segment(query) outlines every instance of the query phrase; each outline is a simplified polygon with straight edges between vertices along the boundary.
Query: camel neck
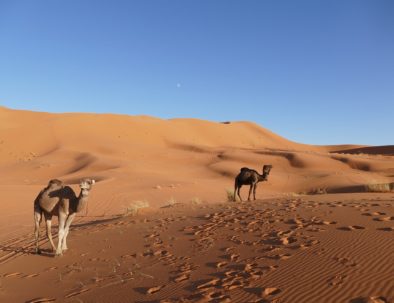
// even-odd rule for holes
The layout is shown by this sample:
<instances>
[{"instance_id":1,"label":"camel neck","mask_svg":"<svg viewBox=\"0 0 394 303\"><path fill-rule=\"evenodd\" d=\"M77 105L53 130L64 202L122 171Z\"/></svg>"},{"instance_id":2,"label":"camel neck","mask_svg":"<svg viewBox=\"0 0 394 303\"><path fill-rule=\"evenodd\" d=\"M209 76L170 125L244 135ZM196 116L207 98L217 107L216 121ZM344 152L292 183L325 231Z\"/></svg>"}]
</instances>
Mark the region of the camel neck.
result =
<instances>
[{"instance_id":1,"label":"camel neck","mask_svg":"<svg viewBox=\"0 0 394 303\"><path fill-rule=\"evenodd\" d=\"M264 172L263 173L261 176L259 173L259 180L262 181L266 181L267 179L268 174Z\"/></svg>"},{"instance_id":2,"label":"camel neck","mask_svg":"<svg viewBox=\"0 0 394 303\"><path fill-rule=\"evenodd\" d=\"M88 200L88 193L90 193L86 190L81 190L81 191L78 197L77 204L76 212L78 212L82 211L85 207L86 204Z\"/></svg>"}]
</instances>

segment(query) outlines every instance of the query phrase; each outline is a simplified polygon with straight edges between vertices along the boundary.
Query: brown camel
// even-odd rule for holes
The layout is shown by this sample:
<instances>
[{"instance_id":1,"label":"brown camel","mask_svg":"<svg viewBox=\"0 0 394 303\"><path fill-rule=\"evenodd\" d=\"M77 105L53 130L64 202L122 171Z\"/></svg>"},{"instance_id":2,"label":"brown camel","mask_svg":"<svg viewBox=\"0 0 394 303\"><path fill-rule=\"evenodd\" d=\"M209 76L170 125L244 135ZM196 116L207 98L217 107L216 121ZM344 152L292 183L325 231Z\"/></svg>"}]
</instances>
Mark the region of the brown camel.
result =
<instances>
[{"instance_id":1,"label":"brown camel","mask_svg":"<svg viewBox=\"0 0 394 303\"><path fill-rule=\"evenodd\" d=\"M35 237L36 241L36 253L41 253L39 246L39 227L43 216L45 216L47 236L54 252L56 250L56 255L62 255L62 251L67 250L67 245L66 241L70 226L77 213L81 211L86 206L90 189L95 182L95 180L89 179L82 179L79 185L81 189L78 198L72 188L68 186L64 186L60 180L54 179L49 181L48 186L41 191L34 202ZM58 237L58 243L57 250L52 240L51 227L52 216L57 216L59 220Z\"/></svg>"}]
</instances>

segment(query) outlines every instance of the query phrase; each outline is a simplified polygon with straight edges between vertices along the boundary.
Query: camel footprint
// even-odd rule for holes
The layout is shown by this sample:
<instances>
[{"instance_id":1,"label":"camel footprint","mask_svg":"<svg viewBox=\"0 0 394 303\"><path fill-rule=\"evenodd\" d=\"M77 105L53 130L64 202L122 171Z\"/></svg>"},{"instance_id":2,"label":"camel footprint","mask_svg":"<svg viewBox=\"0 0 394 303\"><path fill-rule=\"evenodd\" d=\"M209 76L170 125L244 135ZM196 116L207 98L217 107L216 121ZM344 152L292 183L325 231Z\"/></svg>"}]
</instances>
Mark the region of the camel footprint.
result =
<instances>
[{"instance_id":1,"label":"camel footprint","mask_svg":"<svg viewBox=\"0 0 394 303\"><path fill-rule=\"evenodd\" d=\"M351 225L353 226L349 226L339 227L338 230L349 231L358 230L362 230L366 228L364 226L356 225Z\"/></svg>"}]
</instances>

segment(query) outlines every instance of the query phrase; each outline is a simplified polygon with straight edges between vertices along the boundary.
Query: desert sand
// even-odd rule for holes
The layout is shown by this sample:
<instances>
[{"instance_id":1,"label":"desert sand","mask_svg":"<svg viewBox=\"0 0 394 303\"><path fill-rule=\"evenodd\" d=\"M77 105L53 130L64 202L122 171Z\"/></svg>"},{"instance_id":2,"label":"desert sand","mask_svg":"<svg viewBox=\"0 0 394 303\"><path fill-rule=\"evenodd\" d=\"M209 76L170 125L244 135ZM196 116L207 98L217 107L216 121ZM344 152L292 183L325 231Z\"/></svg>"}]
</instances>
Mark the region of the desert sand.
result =
<instances>
[{"instance_id":1,"label":"desert sand","mask_svg":"<svg viewBox=\"0 0 394 303\"><path fill-rule=\"evenodd\" d=\"M249 122L213 122L194 119L175 119L165 120L151 117L104 114L54 114L16 110L0 107L0 187L2 194L0 210L0 302L354 302L394 302L394 190L394 146L369 146L353 145L317 146L292 142L256 124ZM39 191L53 178L60 179L78 192L78 181L86 176L97 181L91 192L87 209L77 215L68 238L69 249L62 257L54 257L45 236L43 223L41 244L45 253L38 255L34 254L33 202ZM257 201L229 202L228 195L233 189L235 176L244 165L261 172L263 164L271 164L273 168L267 182L258 183ZM248 189L246 185L240 192L246 200Z\"/></svg>"}]
</instances>

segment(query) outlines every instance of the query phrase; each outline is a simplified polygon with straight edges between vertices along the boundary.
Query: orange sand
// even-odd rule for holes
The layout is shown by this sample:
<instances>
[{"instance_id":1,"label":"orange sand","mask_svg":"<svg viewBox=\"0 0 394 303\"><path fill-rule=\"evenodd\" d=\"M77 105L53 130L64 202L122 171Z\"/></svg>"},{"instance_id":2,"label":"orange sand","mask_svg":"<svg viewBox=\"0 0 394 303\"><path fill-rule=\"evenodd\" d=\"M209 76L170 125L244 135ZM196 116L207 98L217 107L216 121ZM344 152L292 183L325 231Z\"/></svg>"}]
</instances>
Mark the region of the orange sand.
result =
<instances>
[{"instance_id":1,"label":"orange sand","mask_svg":"<svg viewBox=\"0 0 394 303\"><path fill-rule=\"evenodd\" d=\"M394 226L393 193L365 193L366 188L394 188L394 146L314 146L291 142L251 122L217 123L193 119L164 120L145 116L82 114L53 114L11 110L0 107L0 187L3 197L0 209L0 302L45 302L44 297L59 302L167 302L254 302L381 302L394 302L394 283L391 277L394 267ZM33 201L40 189L52 178L59 178L77 190L77 181L84 177L91 177L98 181L92 190L87 213L79 213L69 237L69 249L62 258L53 258L51 253L31 255L33 239ZM241 167L247 166L260 171L265 163L274 165L269 180L259 185L257 191L258 201L243 203L228 203L226 190L233 190L233 180ZM150 207L135 214L135 206L142 202ZM243 186L242 197L247 198L247 189ZM50 248L44 238L43 247Z\"/></svg>"}]
</instances>

